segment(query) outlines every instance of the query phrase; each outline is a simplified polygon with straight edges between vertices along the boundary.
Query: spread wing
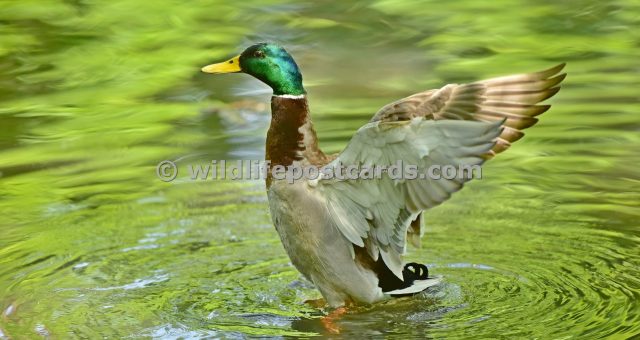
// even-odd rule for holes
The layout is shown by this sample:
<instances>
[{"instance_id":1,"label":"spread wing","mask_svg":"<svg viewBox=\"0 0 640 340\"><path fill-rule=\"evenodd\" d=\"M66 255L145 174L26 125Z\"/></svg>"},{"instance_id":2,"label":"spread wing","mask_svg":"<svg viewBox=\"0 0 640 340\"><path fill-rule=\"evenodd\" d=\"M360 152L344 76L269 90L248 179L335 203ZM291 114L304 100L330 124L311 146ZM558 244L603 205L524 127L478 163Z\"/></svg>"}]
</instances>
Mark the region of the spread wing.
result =
<instances>
[{"instance_id":1,"label":"spread wing","mask_svg":"<svg viewBox=\"0 0 640 340\"><path fill-rule=\"evenodd\" d=\"M508 148L510 144L523 136L521 130L537 123L536 116L548 110L550 106L537 104L557 93L565 74L557 75L564 66L563 64L545 71L490 79L468 84L455 84L413 95L383 107L368 124L359 129L345 149L328 167L335 169L353 165L363 168L375 165L389 167L401 160L407 165L416 165L418 173L423 174L432 166L452 166L456 169L482 164L484 160ZM388 268L401 280L403 265L401 256L405 251L408 227L422 212L448 199L452 193L460 189L469 177L459 176L449 179L420 178L411 180L399 180L386 173L375 179L344 180L322 177L313 184L326 198L330 218L345 237L356 246L365 248L375 261L380 255Z\"/></svg>"},{"instance_id":2,"label":"spread wing","mask_svg":"<svg viewBox=\"0 0 640 340\"><path fill-rule=\"evenodd\" d=\"M514 142L521 138L524 134L521 130L530 127L538 121L536 117L549 109L550 105L537 104L555 95L561 89L557 85L565 79L566 73L559 74L566 65L563 63L547 70L531 73L513 75L489 79L467 84L450 84L438 89L418 93L389 104L380 109L374 116L371 121L394 121L405 120L417 117L435 120L455 120L498 121L506 118L504 129L491 154L494 155L505 150Z\"/></svg>"},{"instance_id":3,"label":"spread wing","mask_svg":"<svg viewBox=\"0 0 640 340\"><path fill-rule=\"evenodd\" d=\"M362 169L370 169L374 166L390 169L401 159L406 166L415 165L418 174L428 174L427 170L433 166L452 166L456 169L470 168L483 162L482 156L491 150L495 139L501 132L502 121L494 123L450 120L434 121L418 117L409 121L391 122L371 122L359 129L345 150L326 167L335 169L333 178L321 177L315 185L326 199L330 219L346 238L356 246L365 247L375 261L381 255L386 265L400 278L402 278L402 261L400 256L404 253L408 226L422 211L443 202L470 177L456 176L451 179L400 179L399 174L385 173L371 179L343 180L338 179L338 167L346 175L346 167L355 165Z\"/></svg>"}]
</instances>

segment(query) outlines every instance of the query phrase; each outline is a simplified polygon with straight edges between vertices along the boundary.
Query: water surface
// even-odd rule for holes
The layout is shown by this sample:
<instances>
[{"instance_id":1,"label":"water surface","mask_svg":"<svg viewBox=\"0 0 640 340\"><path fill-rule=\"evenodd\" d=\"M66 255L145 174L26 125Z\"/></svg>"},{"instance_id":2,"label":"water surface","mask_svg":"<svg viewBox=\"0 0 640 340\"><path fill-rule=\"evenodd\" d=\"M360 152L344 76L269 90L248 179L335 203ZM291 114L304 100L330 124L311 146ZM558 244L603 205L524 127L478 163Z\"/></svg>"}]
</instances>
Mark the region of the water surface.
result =
<instances>
[{"instance_id":1,"label":"water surface","mask_svg":"<svg viewBox=\"0 0 640 340\"><path fill-rule=\"evenodd\" d=\"M301 302L320 296L291 266L270 220L262 181L191 181L181 177L169 184L156 179L155 164L166 159L200 163L215 159L262 159L269 117L267 88L246 75L201 75L200 66L230 57L255 41L276 41L288 47L303 71L322 148L338 152L380 106L417 91L509 73L533 71L567 61L568 76L550 111L511 149L485 165L482 179L470 184L447 203L426 213L427 229L421 249L411 249L407 259L427 263L433 274L445 276L445 284L416 298L399 300L357 310L338 322L344 335L397 335L413 337L627 338L640 333L640 182L637 169L640 164L640 48L640 4L636 1L588 1L434 2L374 1L370 2L204 1L2 1L0 14L0 339L93 337L239 338L249 336L310 336L325 333L319 320L323 313Z\"/></svg>"}]
</instances>

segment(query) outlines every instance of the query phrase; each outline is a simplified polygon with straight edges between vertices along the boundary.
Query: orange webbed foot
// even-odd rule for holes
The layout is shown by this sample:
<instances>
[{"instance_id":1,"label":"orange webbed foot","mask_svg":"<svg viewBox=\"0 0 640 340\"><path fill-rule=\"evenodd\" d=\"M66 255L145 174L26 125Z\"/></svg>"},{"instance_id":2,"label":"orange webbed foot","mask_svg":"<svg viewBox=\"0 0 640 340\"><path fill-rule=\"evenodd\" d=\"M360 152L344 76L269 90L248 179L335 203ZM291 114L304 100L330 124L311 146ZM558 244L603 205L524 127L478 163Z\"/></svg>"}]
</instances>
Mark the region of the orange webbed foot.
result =
<instances>
[{"instance_id":1,"label":"orange webbed foot","mask_svg":"<svg viewBox=\"0 0 640 340\"><path fill-rule=\"evenodd\" d=\"M342 316L347 313L347 309L348 308L344 307L337 308L327 315L321 318L321 322L323 326L329 333L334 334L340 334L340 327L334 323Z\"/></svg>"}]
</instances>

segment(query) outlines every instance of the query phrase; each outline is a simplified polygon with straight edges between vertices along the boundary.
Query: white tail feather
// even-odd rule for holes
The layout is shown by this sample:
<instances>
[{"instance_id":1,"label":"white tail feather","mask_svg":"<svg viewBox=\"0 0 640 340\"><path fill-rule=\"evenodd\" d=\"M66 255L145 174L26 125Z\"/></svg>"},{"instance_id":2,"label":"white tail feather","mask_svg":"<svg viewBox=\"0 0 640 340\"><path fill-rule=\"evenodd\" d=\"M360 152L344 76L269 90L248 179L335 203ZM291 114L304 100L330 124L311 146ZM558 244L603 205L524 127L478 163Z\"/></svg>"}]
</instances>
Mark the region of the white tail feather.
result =
<instances>
[{"instance_id":1,"label":"white tail feather","mask_svg":"<svg viewBox=\"0 0 640 340\"><path fill-rule=\"evenodd\" d=\"M390 295L399 295L414 294L423 291L428 288L436 285L440 283L442 278L440 277L434 277L436 278L431 278L423 280L417 280L413 282L412 286L406 288L394 290L393 291L385 292L385 294Z\"/></svg>"}]
</instances>

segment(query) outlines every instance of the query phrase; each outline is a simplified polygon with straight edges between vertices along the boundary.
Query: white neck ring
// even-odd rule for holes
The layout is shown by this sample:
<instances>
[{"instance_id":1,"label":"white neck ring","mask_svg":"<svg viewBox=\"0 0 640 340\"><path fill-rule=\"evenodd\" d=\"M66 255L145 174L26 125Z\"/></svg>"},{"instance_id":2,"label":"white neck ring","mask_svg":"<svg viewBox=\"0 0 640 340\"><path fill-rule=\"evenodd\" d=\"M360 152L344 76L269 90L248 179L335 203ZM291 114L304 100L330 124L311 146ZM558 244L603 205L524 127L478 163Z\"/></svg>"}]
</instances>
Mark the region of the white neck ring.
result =
<instances>
[{"instance_id":1,"label":"white neck ring","mask_svg":"<svg viewBox=\"0 0 640 340\"><path fill-rule=\"evenodd\" d=\"M305 94L297 95L284 94L282 95L274 95L274 97L284 98L291 99L300 99L305 98L306 95Z\"/></svg>"}]
</instances>

